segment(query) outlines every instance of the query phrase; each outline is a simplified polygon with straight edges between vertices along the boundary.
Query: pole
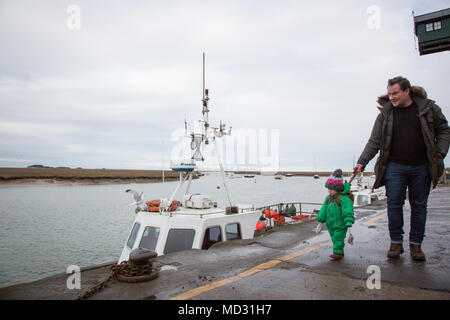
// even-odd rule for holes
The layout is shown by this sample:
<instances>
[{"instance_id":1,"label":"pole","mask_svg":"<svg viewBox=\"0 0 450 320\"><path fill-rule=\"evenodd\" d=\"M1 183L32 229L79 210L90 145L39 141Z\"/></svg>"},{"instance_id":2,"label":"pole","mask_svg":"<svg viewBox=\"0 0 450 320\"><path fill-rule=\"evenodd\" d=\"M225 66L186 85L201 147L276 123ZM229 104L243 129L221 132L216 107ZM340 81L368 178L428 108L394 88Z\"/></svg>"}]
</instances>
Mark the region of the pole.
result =
<instances>
[{"instance_id":1,"label":"pole","mask_svg":"<svg viewBox=\"0 0 450 320\"><path fill-rule=\"evenodd\" d=\"M203 53L203 83L202 98L204 101L205 97L205 53Z\"/></svg>"},{"instance_id":2,"label":"pole","mask_svg":"<svg viewBox=\"0 0 450 320\"><path fill-rule=\"evenodd\" d=\"M215 137L213 137L214 145L216 151L216 155L219 165L223 181L224 186L226 191L227 197L231 208L232 205L232 202L229 193L225 178L224 173L223 167L221 162L219 154Z\"/></svg>"},{"instance_id":3,"label":"pole","mask_svg":"<svg viewBox=\"0 0 450 320\"><path fill-rule=\"evenodd\" d=\"M162 183L166 182L165 181L165 177L164 164L164 139L162 142Z\"/></svg>"}]
</instances>

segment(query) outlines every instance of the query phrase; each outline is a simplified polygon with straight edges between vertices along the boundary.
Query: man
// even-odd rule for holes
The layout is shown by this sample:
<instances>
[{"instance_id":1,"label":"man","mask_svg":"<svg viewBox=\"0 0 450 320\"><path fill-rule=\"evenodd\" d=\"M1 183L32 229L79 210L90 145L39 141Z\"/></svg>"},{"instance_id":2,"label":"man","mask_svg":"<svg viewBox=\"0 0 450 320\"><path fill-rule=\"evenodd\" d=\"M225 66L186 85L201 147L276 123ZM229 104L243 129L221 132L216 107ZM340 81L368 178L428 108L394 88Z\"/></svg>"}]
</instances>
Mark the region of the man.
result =
<instances>
[{"instance_id":1,"label":"man","mask_svg":"<svg viewBox=\"0 0 450 320\"><path fill-rule=\"evenodd\" d=\"M380 151L375 167L376 180L373 188L378 188L384 185L386 189L389 229L391 244L387 254L389 258L398 258L403 251L403 208L407 187L411 211L411 227L409 237L410 253L414 261L425 261L425 255L421 249L421 245L424 237L427 211L427 203L431 182L435 188L444 170L443 160L448 151L450 142L450 128L441 110L433 100L427 99L426 91L419 87L412 87L407 79L402 77L396 77L388 81L387 95L379 97L378 102L382 107L373 127L371 135L354 169L358 172L362 172L371 159Z\"/></svg>"}]
</instances>

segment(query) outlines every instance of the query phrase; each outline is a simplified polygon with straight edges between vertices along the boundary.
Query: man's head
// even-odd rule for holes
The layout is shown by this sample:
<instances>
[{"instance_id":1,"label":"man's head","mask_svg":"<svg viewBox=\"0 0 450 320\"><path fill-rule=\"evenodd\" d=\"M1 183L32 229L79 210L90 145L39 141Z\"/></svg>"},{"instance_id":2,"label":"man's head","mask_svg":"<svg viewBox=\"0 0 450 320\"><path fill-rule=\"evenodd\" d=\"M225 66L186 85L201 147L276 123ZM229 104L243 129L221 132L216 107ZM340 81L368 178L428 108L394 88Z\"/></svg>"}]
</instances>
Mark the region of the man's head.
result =
<instances>
[{"instance_id":1,"label":"man's head","mask_svg":"<svg viewBox=\"0 0 450 320\"><path fill-rule=\"evenodd\" d=\"M408 79L399 76L388 80L388 84L387 89L389 98L393 106L398 107L405 107L411 104L412 100L410 94L411 85Z\"/></svg>"}]
</instances>

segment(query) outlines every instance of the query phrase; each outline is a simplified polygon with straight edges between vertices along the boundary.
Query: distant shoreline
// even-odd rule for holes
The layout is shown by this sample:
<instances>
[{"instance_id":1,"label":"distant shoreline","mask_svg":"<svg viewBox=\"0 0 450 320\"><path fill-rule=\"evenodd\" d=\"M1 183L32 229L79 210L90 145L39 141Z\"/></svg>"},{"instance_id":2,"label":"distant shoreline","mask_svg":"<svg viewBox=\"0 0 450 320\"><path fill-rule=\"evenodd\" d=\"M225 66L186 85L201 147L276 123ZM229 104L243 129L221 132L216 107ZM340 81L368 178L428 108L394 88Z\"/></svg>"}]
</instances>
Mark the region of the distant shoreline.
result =
<instances>
[{"instance_id":1,"label":"distant shoreline","mask_svg":"<svg viewBox=\"0 0 450 320\"><path fill-rule=\"evenodd\" d=\"M58 168L0 168L0 185L88 185L111 184L144 183L162 182L163 170L136 170L114 169L80 169ZM236 174L274 175L276 174L298 176L314 176L315 172L299 172L293 171L277 172L243 171L232 171ZM168 170L164 172L164 181L174 181L179 179L179 173ZM321 177L328 177L332 172L316 172ZM352 172L344 172L344 177L351 176ZM369 176L374 173L365 171L364 175ZM203 172L208 174L208 171Z\"/></svg>"},{"instance_id":2,"label":"distant shoreline","mask_svg":"<svg viewBox=\"0 0 450 320\"><path fill-rule=\"evenodd\" d=\"M72 184L81 185L113 184L142 183L162 182L162 178L163 174L162 170L132 170L110 169L71 169L65 168L61 169L57 168L0 168L0 185L68 185ZM174 181L179 179L178 173L171 171L164 171L164 181Z\"/></svg>"}]
</instances>

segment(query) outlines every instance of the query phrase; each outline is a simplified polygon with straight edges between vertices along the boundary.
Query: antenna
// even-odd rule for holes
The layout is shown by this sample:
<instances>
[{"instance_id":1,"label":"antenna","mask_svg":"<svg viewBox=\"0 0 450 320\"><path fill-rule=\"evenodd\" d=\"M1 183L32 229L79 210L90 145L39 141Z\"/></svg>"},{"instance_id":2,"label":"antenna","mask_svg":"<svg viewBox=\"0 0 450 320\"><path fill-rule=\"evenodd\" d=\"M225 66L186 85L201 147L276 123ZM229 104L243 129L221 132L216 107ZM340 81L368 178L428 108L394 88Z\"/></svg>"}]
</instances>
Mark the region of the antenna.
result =
<instances>
[{"instance_id":1,"label":"antenna","mask_svg":"<svg viewBox=\"0 0 450 320\"><path fill-rule=\"evenodd\" d=\"M208 114L209 114L208 104L209 98L208 93L209 95L209 90L205 88L205 53L203 53L203 98L202 100L203 104L203 108L202 112L204 119L204 136L205 144L209 144L208 136L209 120Z\"/></svg>"},{"instance_id":2,"label":"antenna","mask_svg":"<svg viewBox=\"0 0 450 320\"><path fill-rule=\"evenodd\" d=\"M204 101L205 97L205 53L203 53L203 85L202 98Z\"/></svg>"}]
</instances>

